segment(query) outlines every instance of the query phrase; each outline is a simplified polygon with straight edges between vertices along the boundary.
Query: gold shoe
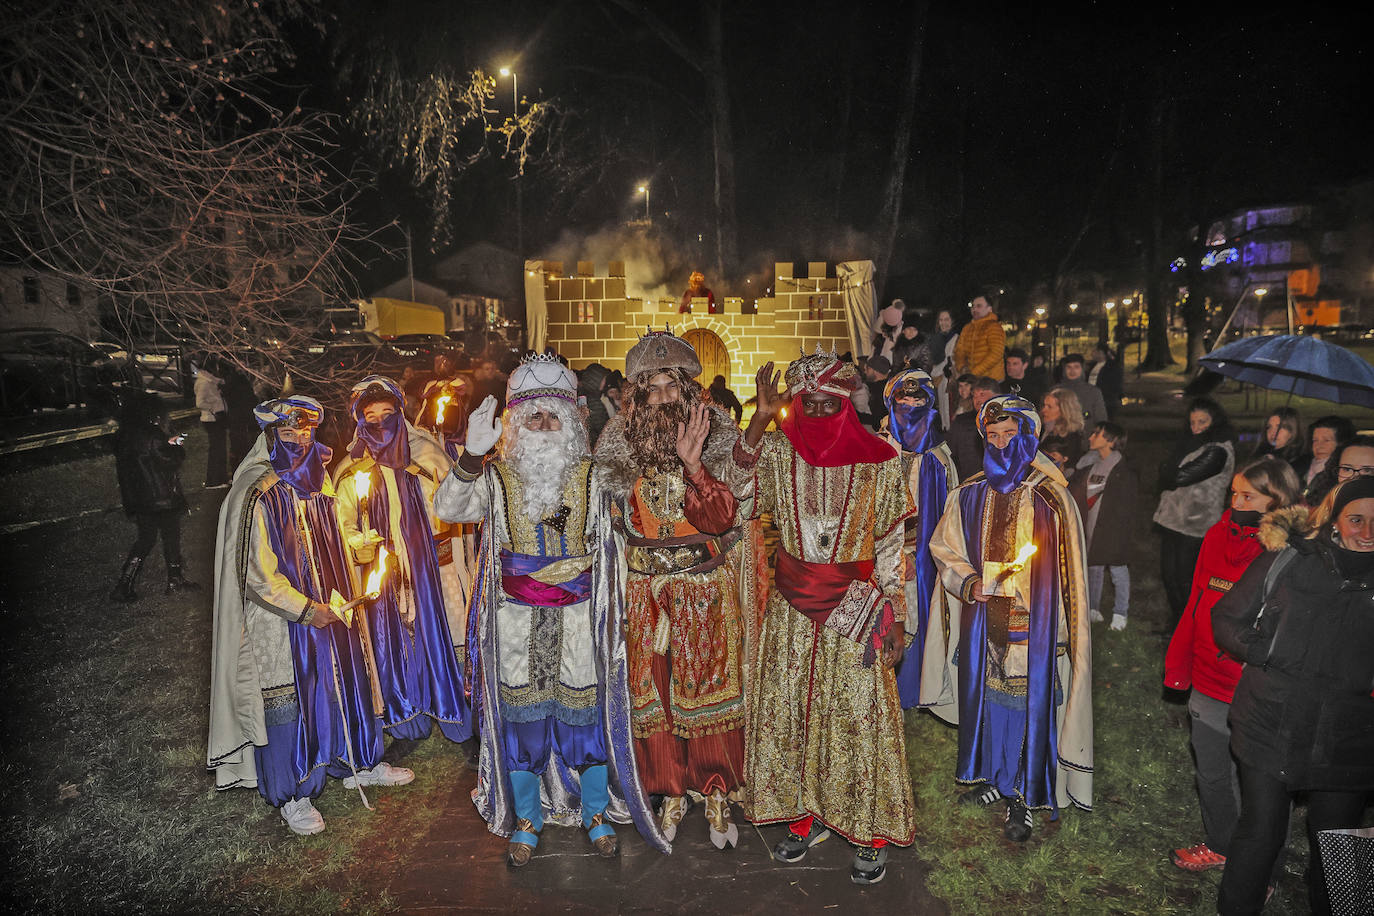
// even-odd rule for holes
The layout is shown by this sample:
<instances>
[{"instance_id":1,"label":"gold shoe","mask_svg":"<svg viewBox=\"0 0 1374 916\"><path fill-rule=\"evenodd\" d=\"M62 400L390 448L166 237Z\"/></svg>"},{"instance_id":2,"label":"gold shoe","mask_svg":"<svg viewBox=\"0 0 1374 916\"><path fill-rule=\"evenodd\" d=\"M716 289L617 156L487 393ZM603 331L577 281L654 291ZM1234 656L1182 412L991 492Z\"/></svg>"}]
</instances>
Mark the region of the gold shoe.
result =
<instances>
[{"instance_id":1,"label":"gold shoe","mask_svg":"<svg viewBox=\"0 0 1374 916\"><path fill-rule=\"evenodd\" d=\"M522 867L530 862L534 850L534 846L513 839L508 846L508 864L512 867ZM519 818L515 824L516 833L523 832L537 836L532 823L529 819Z\"/></svg>"},{"instance_id":2,"label":"gold shoe","mask_svg":"<svg viewBox=\"0 0 1374 916\"><path fill-rule=\"evenodd\" d=\"M660 828L668 842L674 841L678 827L686 813L688 808L688 802L686 796L664 796L660 812Z\"/></svg>"},{"instance_id":3,"label":"gold shoe","mask_svg":"<svg viewBox=\"0 0 1374 916\"><path fill-rule=\"evenodd\" d=\"M604 857L614 857L618 850L618 840L614 832L591 840L593 844L599 854ZM596 814L586 828L589 832L605 823L604 814Z\"/></svg>"},{"instance_id":4,"label":"gold shoe","mask_svg":"<svg viewBox=\"0 0 1374 916\"><path fill-rule=\"evenodd\" d=\"M738 828L733 822L729 803L725 795L717 791L705 800L705 814L710 830L710 840L717 849L735 848L738 841Z\"/></svg>"}]
</instances>

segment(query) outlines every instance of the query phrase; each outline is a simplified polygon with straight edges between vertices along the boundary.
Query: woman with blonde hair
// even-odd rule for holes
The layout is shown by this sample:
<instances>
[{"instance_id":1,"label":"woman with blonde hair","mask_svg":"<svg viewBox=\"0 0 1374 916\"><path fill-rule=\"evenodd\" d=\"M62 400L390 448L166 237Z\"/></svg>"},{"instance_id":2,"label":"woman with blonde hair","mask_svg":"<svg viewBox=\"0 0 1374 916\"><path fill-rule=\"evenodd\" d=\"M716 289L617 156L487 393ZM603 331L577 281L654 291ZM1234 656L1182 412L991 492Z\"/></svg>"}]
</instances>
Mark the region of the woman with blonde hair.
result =
<instances>
[{"instance_id":1,"label":"woman with blonde hair","mask_svg":"<svg viewBox=\"0 0 1374 916\"><path fill-rule=\"evenodd\" d=\"M1085 452L1084 413L1080 400L1071 389L1060 386L1047 391L1040 413L1043 425L1040 450L1052 459L1061 470L1074 467Z\"/></svg>"}]
</instances>

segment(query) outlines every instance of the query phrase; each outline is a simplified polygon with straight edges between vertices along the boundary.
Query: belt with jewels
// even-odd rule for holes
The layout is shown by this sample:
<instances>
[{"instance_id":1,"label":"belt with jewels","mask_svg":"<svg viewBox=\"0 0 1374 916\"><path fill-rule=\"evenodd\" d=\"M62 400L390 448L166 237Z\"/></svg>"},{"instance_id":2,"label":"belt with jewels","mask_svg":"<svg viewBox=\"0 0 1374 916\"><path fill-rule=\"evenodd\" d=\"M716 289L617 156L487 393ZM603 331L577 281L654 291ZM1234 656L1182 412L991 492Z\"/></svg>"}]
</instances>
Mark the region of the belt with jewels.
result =
<instances>
[{"instance_id":1,"label":"belt with jewels","mask_svg":"<svg viewBox=\"0 0 1374 916\"><path fill-rule=\"evenodd\" d=\"M626 535L627 554L627 566L631 572L647 575L658 575L674 573L700 574L712 571L724 562L730 549L738 543L743 535L738 526L718 536L699 534L658 539L646 538L629 532L618 519L615 526Z\"/></svg>"}]
</instances>

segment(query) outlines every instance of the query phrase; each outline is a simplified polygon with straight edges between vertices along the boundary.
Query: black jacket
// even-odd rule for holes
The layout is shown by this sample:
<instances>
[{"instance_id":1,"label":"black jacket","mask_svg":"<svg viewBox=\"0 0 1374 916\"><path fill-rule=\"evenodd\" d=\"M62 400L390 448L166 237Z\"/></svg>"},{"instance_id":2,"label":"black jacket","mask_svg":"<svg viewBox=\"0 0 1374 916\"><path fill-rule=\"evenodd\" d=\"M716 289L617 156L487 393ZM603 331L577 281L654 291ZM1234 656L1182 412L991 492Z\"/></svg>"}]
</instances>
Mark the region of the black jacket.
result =
<instances>
[{"instance_id":1,"label":"black jacket","mask_svg":"<svg viewBox=\"0 0 1374 916\"><path fill-rule=\"evenodd\" d=\"M1133 556L1132 542L1137 526L1139 480L1136 469L1124 458L1112 471L1102 492L1099 496L1100 505L1093 534L1088 546L1087 566L1107 566L1128 565ZM1087 488L1091 469L1070 466L1065 471L1071 474L1068 488L1078 505L1085 527L1090 509L1087 503Z\"/></svg>"},{"instance_id":2,"label":"black jacket","mask_svg":"<svg viewBox=\"0 0 1374 916\"><path fill-rule=\"evenodd\" d=\"M973 475L983 470L984 441L977 431L976 414L971 410L955 416L951 421L946 437L960 481L966 480Z\"/></svg>"},{"instance_id":3,"label":"black jacket","mask_svg":"<svg viewBox=\"0 0 1374 916\"><path fill-rule=\"evenodd\" d=\"M186 509L186 505L178 470L185 458L183 447L168 442L172 435L164 409L155 397L143 396L125 406L121 413L119 428L114 437L116 468L124 510L130 515Z\"/></svg>"},{"instance_id":4,"label":"black jacket","mask_svg":"<svg viewBox=\"0 0 1374 916\"><path fill-rule=\"evenodd\" d=\"M1291 538L1296 553L1278 575L1263 617L1258 621L1265 577L1279 554L1268 551L1256 560L1211 612L1216 645L1246 665L1231 706L1232 751L1240 761L1286 783L1292 790L1374 791L1374 596L1374 555L1342 552L1323 539ZM1362 562L1362 571L1348 561Z\"/></svg>"}]
</instances>

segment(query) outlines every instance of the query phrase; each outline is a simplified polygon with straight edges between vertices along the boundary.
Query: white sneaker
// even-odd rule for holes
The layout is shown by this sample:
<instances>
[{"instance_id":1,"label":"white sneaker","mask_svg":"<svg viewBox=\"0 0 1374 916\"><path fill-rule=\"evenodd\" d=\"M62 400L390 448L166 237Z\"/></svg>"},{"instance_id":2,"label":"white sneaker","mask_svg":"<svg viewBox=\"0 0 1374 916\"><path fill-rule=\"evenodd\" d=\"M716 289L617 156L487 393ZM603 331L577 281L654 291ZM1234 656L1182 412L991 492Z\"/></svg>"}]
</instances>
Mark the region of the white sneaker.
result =
<instances>
[{"instance_id":1,"label":"white sneaker","mask_svg":"<svg viewBox=\"0 0 1374 916\"><path fill-rule=\"evenodd\" d=\"M323 817L313 805L311 799L306 798L288 800L280 809L281 815L293 833L302 836L308 836L322 832L325 828L325 823Z\"/></svg>"},{"instance_id":2,"label":"white sneaker","mask_svg":"<svg viewBox=\"0 0 1374 916\"><path fill-rule=\"evenodd\" d=\"M1114 631L1121 631L1125 629L1127 624L1127 616L1120 614L1114 614L1110 624L1110 629Z\"/></svg>"},{"instance_id":3,"label":"white sneaker","mask_svg":"<svg viewBox=\"0 0 1374 916\"><path fill-rule=\"evenodd\" d=\"M381 762L369 770L358 771L356 778L352 776L344 778L343 782L344 788L354 789L360 784L364 786L398 786L408 784L414 780L414 772L408 768L392 766L385 762Z\"/></svg>"},{"instance_id":4,"label":"white sneaker","mask_svg":"<svg viewBox=\"0 0 1374 916\"><path fill-rule=\"evenodd\" d=\"M1092 608L1089 613L1091 623L1101 623L1105 619L1098 609Z\"/></svg>"}]
</instances>

